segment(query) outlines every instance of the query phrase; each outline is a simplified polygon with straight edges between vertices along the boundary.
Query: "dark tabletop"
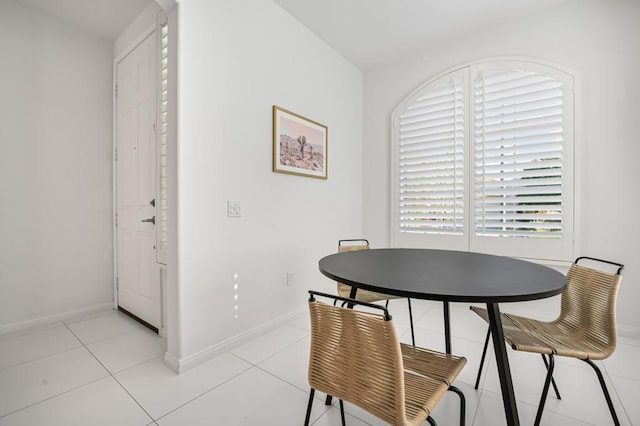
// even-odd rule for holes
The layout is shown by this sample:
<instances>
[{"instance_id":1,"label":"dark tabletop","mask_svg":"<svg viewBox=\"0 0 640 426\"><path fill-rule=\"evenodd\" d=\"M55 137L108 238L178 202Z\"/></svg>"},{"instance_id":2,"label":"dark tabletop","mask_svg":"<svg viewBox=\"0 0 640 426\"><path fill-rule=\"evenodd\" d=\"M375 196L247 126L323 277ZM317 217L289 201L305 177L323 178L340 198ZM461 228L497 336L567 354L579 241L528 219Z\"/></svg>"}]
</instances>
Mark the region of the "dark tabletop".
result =
<instances>
[{"instance_id":1,"label":"dark tabletop","mask_svg":"<svg viewBox=\"0 0 640 426\"><path fill-rule=\"evenodd\" d=\"M332 254L319 260L319 269L326 277L360 288L405 297L456 302L496 303L534 300L553 296L562 292L566 279L562 273L545 266L507 257L468 252L424 249L371 249Z\"/></svg>"}]
</instances>

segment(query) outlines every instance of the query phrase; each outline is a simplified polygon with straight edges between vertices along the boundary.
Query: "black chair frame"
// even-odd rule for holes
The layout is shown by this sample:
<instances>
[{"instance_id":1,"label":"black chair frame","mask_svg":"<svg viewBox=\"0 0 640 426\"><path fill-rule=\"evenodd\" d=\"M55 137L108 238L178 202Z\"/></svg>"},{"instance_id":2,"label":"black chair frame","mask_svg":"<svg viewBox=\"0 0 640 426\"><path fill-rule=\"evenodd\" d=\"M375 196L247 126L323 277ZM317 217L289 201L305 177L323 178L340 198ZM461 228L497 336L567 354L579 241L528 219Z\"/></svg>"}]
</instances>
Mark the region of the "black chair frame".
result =
<instances>
[{"instance_id":1,"label":"black chair frame","mask_svg":"<svg viewBox=\"0 0 640 426\"><path fill-rule=\"evenodd\" d=\"M540 425L541 419L550 385L552 385L557 399L562 400L556 383L553 377L553 373L555 365L554 357L553 353L548 355L548 361L545 354L541 354L544 363L547 371L542 393L538 407L534 424L536 426ZM613 420L615 425L619 426L620 423L609 392L600 369L591 359L580 359L584 362L591 366L596 374ZM484 364L490 338L490 329L488 329L484 345L474 389L478 389ZM619 276L625 266L619 263L592 257L582 256L575 259L574 263L578 264L580 260L590 260L612 265L617 267L615 274Z\"/></svg>"},{"instance_id":2,"label":"black chair frame","mask_svg":"<svg viewBox=\"0 0 640 426\"><path fill-rule=\"evenodd\" d=\"M388 311L387 306L383 306L334 295L316 291L309 290L309 301L315 301L315 295L334 300L334 307L338 301L342 302L342 306L347 306L350 310L356 305L382 310L384 314L385 321L391 320L392 318ZM448 390L458 395L460 402L460 426L465 426L466 422L466 400L463 392L458 388L450 384ZM304 426L308 426L309 424L313 401L315 394L315 389L311 388L310 392ZM343 401L340 398L339 403L341 418L341 422L342 426L346 426ZM437 426L436 421L429 415L426 420L430 425ZM325 405L332 405L332 395L327 395Z\"/></svg>"}]
</instances>

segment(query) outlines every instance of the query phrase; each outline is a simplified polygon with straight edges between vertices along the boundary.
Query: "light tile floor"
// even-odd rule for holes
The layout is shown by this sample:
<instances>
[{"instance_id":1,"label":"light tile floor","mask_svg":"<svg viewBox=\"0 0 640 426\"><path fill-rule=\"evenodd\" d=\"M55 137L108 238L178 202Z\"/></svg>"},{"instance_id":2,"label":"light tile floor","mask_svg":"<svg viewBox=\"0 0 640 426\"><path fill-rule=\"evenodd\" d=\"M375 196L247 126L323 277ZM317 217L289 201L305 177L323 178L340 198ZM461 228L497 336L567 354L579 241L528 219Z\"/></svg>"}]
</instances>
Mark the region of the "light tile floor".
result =
<instances>
[{"instance_id":1,"label":"light tile floor","mask_svg":"<svg viewBox=\"0 0 640 426\"><path fill-rule=\"evenodd\" d=\"M17 425L118 425L261 425L296 426L303 423L308 396L306 373L309 342L309 329L306 312L264 335L178 376L163 365L163 341L134 321L116 311L109 311L80 319L0 337L0 426ZM473 389L486 329L483 322L461 304L451 304L453 353L466 356L468 361L456 384L467 396L467 425L492 426L505 424L495 364L490 353L479 391ZM595 375L585 363L558 358L555 376L563 398L559 401L550 393L543 418L543 425L610 425L612 421ZM621 338L614 356L600 363L609 387L622 425L640 425L640 341ZM544 377L544 367L539 357L508 350L521 424L532 425ZM443 350L442 307L436 302L413 301L414 320L418 345ZM441 426L458 425L458 398L449 392L432 415ZM322 394L315 399L311 423L316 426L340 425L340 418L337 406L325 407ZM390 307L402 341L410 341L406 301L393 300ZM350 404L346 404L347 424L351 426L378 425L382 422Z\"/></svg>"}]
</instances>

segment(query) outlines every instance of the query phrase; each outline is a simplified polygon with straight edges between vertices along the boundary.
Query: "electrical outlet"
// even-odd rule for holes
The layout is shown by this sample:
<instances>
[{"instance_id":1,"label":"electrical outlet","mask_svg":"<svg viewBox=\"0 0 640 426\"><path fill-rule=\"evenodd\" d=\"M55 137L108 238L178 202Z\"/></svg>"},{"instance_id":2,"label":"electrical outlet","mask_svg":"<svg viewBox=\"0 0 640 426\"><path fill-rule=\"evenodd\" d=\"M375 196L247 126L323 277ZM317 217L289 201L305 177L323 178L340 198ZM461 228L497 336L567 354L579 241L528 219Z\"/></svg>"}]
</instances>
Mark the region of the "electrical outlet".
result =
<instances>
[{"instance_id":1,"label":"electrical outlet","mask_svg":"<svg viewBox=\"0 0 640 426\"><path fill-rule=\"evenodd\" d=\"M286 275L286 286L293 286L293 282L294 276L293 272L287 272Z\"/></svg>"}]
</instances>

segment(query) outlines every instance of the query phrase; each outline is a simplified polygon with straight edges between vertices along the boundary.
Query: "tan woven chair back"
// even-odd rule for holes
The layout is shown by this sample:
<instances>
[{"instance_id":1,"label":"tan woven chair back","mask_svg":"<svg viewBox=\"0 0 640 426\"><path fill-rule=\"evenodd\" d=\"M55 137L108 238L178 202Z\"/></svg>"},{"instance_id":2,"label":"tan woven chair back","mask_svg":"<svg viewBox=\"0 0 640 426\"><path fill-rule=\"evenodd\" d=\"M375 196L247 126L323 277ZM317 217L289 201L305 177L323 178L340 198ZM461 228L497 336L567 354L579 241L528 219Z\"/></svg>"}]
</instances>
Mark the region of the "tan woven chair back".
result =
<instances>
[{"instance_id":1,"label":"tan woven chair back","mask_svg":"<svg viewBox=\"0 0 640 426\"><path fill-rule=\"evenodd\" d=\"M351 251L355 251L368 249L370 248L368 243L364 243L366 244L340 244L338 247L338 251L339 253Z\"/></svg>"},{"instance_id":2,"label":"tan woven chair back","mask_svg":"<svg viewBox=\"0 0 640 426\"><path fill-rule=\"evenodd\" d=\"M369 249L369 244L368 243L364 244L338 244L338 253L353 251L364 250ZM343 297L348 297L351 290L351 286L344 284L340 282L337 282L337 290L339 295ZM368 297L362 298L361 296L357 298L361 300L365 299L368 301L375 301L380 299L373 297L374 298Z\"/></svg>"},{"instance_id":3,"label":"tan woven chair back","mask_svg":"<svg viewBox=\"0 0 640 426\"><path fill-rule=\"evenodd\" d=\"M360 289L356 294L356 299L360 301L369 302L375 302L385 300L399 298L396 296L388 295ZM365 240L355 240L358 241L362 241L365 243L355 244L338 244L338 253L353 251L364 250L370 249L368 242ZM351 286L337 281L337 293L342 297L350 297Z\"/></svg>"},{"instance_id":4,"label":"tan woven chair back","mask_svg":"<svg viewBox=\"0 0 640 426\"><path fill-rule=\"evenodd\" d=\"M572 347L572 343L578 347L585 342L593 347L590 348L582 348L581 352L591 352L593 357L597 359L603 359L609 356L615 349L617 332L616 325L616 303L618 291L622 277L619 275L594 269L573 263L567 275L567 283L561 297L561 314L555 322L558 327L568 332L567 334L575 342L561 342ZM572 353L564 353L563 356L572 356ZM599 352L598 356L593 355Z\"/></svg>"},{"instance_id":5,"label":"tan woven chair back","mask_svg":"<svg viewBox=\"0 0 640 426\"><path fill-rule=\"evenodd\" d=\"M405 417L403 368L401 348L398 341L394 325L391 320L386 321L381 315L333 306L317 301L309 301L311 321L311 344L308 376L310 387L356 405L393 425L406 425Z\"/></svg>"}]
</instances>

